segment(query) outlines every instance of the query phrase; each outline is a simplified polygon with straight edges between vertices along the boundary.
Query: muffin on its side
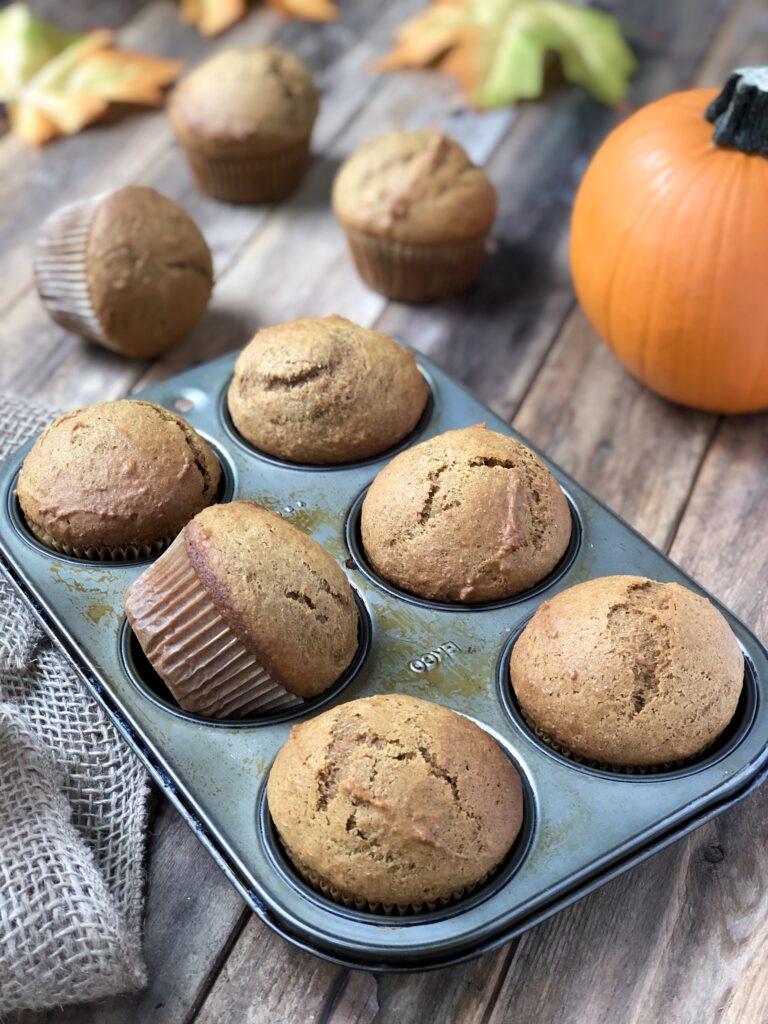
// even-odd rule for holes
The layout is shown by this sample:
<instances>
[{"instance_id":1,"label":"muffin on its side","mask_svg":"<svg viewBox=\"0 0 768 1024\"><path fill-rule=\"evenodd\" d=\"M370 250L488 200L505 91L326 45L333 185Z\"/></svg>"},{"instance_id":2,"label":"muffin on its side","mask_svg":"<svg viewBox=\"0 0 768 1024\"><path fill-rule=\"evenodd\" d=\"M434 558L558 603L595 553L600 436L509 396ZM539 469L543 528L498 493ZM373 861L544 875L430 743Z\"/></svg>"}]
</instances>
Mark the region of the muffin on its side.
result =
<instances>
[{"instance_id":1,"label":"muffin on its side","mask_svg":"<svg viewBox=\"0 0 768 1024\"><path fill-rule=\"evenodd\" d=\"M399 453L375 478L363 502L361 522L364 551L375 570L396 586L426 599L473 603L496 600L514 595L536 584L554 568L568 547L572 525L568 503L554 477L530 450L512 438L478 425L445 433Z\"/></svg>"},{"instance_id":2,"label":"muffin on its side","mask_svg":"<svg viewBox=\"0 0 768 1024\"><path fill-rule=\"evenodd\" d=\"M215 198L234 203L265 203L280 200L298 188L310 161L310 137L319 106L319 94L307 68L296 56L275 47L266 46L221 52L194 70L173 91L169 106L172 125L200 188Z\"/></svg>"},{"instance_id":3,"label":"muffin on its side","mask_svg":"<svg viewBox=\"0 0 768 1024\"><path fill-rule=\"evenodd\" d=\"M409 696L392 694L351 701L294 727L271 768L267 793L270 813L285 849L302 877L335 900L361 909L409 912L444 905L469 893L503 862L520 830L523 817L522 784L517 770L492 737L473 722L444 707Z\"/></svg>"},{"instance_id":4,"label":"muffin on its side","mask_svg":"<svg viewBox=\"0 0 768 1024\"><path fill-rule=\"evenodd\" d=\"M611 767L635 768L671 764L701 753L722 733L734 715L743 685L744 659L737 640L720 612L706 599L679 585L629 575L590 579L558 594L540 606L513 647L510 665L511 682L524 715L542 736L575 756Z\"/></svg>"},{"instance_id":5,"label":"muffin on its side","mask_svg":"<svg viewBox=\"0 0 768 1024\"><path fill-rule=\"evenodd\" d=\"M211 253L195 222L179 205L149 187L128 186L114 192L60 208L46 220L37 239L35 253L35 279L40 298L50 316L62 326L124 356L139 358L153 357L163 353L191 331L205 311L214 285Z\"/></svg>"},{"instance_id":6,"label":"muffin on its side","mask_svg":"<svg viewBox=\"0 0 768 1024\"><path fill-rule=\"evenodd\" d=\"M236 501L204 510L189 523L168 550L129 587L123 600L127 617L146 656L184 710L216 718L238 717L301 703L301 699L317 696L337 681L351 663L358 646L358 614L352 590L342 570L319 544L276 514L251 501Z\"/></svg>"},{"instance_id":7,"label":"muffin on its side","mask_svg":"<svg viewBox=\"0 0 768 1024\"><path fill-rule=\"evenodd\" d=\"M22 512L31 531L46 545L65 554L87 558L109 560L144 557L164 549L193 516L216 499L221 473L220 463L207 443L180 417L166 409L142 400L115 400L77 409L60 417L42 433L23 461L16 492Z\"/></svg>"},{"instance_id":8,"label":"muffin on its side","mask_svg":"<svg viewBox=\"0 0 768 1024\"><path fill-rule=\"evenodd\" d=\"M480 273L485 257L486 240L496 215L496 191L483 169L473 164L462 147L447 135L434 131L407 132L395 131L382 136L362 147L343 165L334 182L332 207L345 232L359 274L370 287L396 301L425 302L453 296L469 287Z\"/></svg>"},{"instance_id":9,"label":"muffin on its side","mask_svg":"<svg viewBox=\"0 0 768 1024\"><path fill-rule=\"evenodd\" d=\"M414 355L381 332L364 328L340 317L332 316L320 319L305 319L277 325L259 331L239 356L227 399L233 422L243 437L265 453L291 461L315 464L339 464L372 457L392 447L413 430L422 415L430 391L417 367Z\"/></svg>"}]
</instances>

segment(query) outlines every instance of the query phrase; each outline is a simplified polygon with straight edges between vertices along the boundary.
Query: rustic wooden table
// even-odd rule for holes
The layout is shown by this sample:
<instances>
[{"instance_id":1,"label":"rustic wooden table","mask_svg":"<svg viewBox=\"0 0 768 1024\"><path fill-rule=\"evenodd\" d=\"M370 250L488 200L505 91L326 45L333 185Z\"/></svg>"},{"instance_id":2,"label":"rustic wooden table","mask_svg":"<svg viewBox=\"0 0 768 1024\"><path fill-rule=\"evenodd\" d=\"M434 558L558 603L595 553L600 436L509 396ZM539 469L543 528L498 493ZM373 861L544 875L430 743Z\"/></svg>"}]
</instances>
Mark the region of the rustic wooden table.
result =
<instances>
[{"instance_id":1,"label":"rustic wooden table","mask_svg":"<svg viewBox=\"0 0 768 1024\"><path fill-rule=\"evenodd\" d=\"M0 140L0 343L2 388L66 407L121 395L245 343L259 324L334 312L383 329L431 356L722 599L764 638L768 635L768 416L721 418L676 408L635 384L591 331L574 302L567 261L569 206L587 158L618 117L575 89L562 90L545 102L481 115L463 110L452 82L431 74L370 75L365 65L389 43L393 27L421 6L420 0L346 0L343 21L329 27L285 22L261 8L217 42L205 41L179 22L169 0L79 0L65 5L49 0L32 6L75 27L120 25L122 43L195 62L221 47L275 40L299 53L315 70L325 98L315 137L316 159L300 193L277 209L244 209L217 204L196 192L162 111L121 119L35 153L8 136ZM159 801L151 830L145 938L150 987L138 996L36 1016L24 1015L17 1020L99 1024L422 1022L709 1022L768 1022L768 972L763 965L768 933L768 793L764 790L683 841L497 952L465 965L432 973L378 977L337 967L296 951L267 930L246 908L170 805ZM44 316L33 290L30 249L40 221L59 204L130 182L149 183L183 204L197 220L214 250L218 283L211 309L191 337L155 364L122 361L60 330ZM328 208L329 186L339 161L362 141L399 126L440 126L458 137L492 176L501 195L494 253L478 286L460 300L428 309L389 304L359 283ZM623 0L616 4L631 30L641 65L631 93L635 105L691 83L718 84L733 65L768 62L768 14L763 0Z\"/></svg>"}]
</instances>

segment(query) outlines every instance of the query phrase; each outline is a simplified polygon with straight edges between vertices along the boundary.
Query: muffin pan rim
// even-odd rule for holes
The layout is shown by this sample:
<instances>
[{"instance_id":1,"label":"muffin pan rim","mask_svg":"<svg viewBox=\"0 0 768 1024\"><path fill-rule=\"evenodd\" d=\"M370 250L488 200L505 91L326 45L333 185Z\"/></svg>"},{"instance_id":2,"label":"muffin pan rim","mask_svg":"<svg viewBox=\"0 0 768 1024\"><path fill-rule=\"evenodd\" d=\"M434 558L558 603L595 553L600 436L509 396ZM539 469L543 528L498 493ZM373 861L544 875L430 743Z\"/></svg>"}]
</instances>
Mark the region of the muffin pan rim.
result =
<instances>
[{"instance_id":1,"label":"muffin pan rim","mask_svg":"<svg viewBox=\"0 0 768 1024\"><path fill-rule=\"evenodd\" d=\"M487 664L487 685L476 699L485 711L470 708L465 713L514 748L518 759L525 767L539 805L540 834L510 884L475 908L457 911L450 921L424 925L416 915L411 926L393 932L391 919L341 932L338 913L312 912L305 901L291 902L272 873L260 877L249 866L250 842L258 842L255 826L255 797L266 767L247 769L237 764L243 738L254 736L251 730L215 729L176 719L174 729L163 731L161 718L129 681L110 677L111 660L117 656L117 622L89 620L87 603L95 593L114 599L141 570L141 564L67 562L53 550L33 551L27 565L24 548L8 523L0 520L0 552L9 564L5 574L23 591L47 630L67 654L122 733L254 910L279 933L301 947L336 962L376 970L411 970L459 962L497 946L668 843L736 801L762 781L768 771L768 714L764 700L756 723L730 760L697 773L695 788L689 779L636 788L634 804L643 802L642 790L656 793L660 808L647 827L624 831L619 842L551 884L544 880L534 896L521 897L519 890L540 867L554 811L551 792L586 776L551 760L524 735L513 734L496 692L494 670L509 629L494 635L493 660ZM422 356L434 380L436 406L426 436L483 420L492 428L520 439L540 456L572 498L584 523L583 541L568 582L615 572L639 572L662 580L675 579L699 593L706 592L518 434ZM216 417L215 398L220 381L229 380L235 353L179 375L141 395L173 410L179 397L194 391L197 404L185 418L204 435ZM201 736L213 737L210 748L220 770L248 783L240 822L239 809L219 809L224 789L208 799L199 787L207 764L199 757ZM384 614L394 601L355 573L349 579L370 605L374 634L372 662L345 697L368 696L369 677L377 667L377 645L392 627ZM343 566L346 552L339 508L346 509L376 469L349 471L347 500L331 505L335 512L333 537L320 519L306 526ZM768 694L768 651L746 627L714 600L755 662L761 696ZM458 691L417 689L430 676L411 678L404 664L396 687L460 710L470 699ZM461 623L457 616L434 610L413 608L408 615L437 641L446 622ZM278 508L294 500L290 490L303 473L285 468L272 482ZM586 779L600 800L620 791L625 804L629 779ZM10 487L30 440L0 468L0 487ZM230 452L238 474L235 497L251 497L242 453ZM535 608L536 598L513 608L489 611L488 616L506 615L510 626ZM321 474L305 474L300 486L312 494L320 491ZM597 525L620 542L596 550ZM91 645L96 634L106 645L97 657ZM246 847L238 829L247 821ZM483 615L471 620L482 634ZM260 732L268 745L268 735L286 726ZM397 648L409 649L404 636ZM435 672L435 684L446 678ZM325 475L325 481L344 475Z\"/></svg>"},{"instance_id":2,"label":"muffin pan rim","mask_svg":"<svg viewBox=\"0 0 768 1024\"><path fill-rule=\"evenodd\" d=\"M560 486L569 507L572 527L567 548L553 569L529 588L504 598L482 602L452 602L431 600L401 589L388 581L373 568L368 559L361 536L361 518L362 506L370 487L370 483L358 494L347 513L344 525L345 540L351 557L359 570L371 584L386 592L396 599L415 606L453 613L480 613L513 607L534 599L553 587L565 577L578 558L583 538L583 523L576 504L565 487Z\"/></svg>"},{"instance_id":3,"label":"muffin pan rim","mask_svg":"<svg viewBox=\"0 0 768 1024\"><path fill-rule=\"evenodd\" d=\"M343 463L333 463L323 464L294 462L263 451L247 440L240 432L232 419L228 404L228 392L234 376L233 372L221 388L217 402L219 419L227 436L249 456L279 469L316 473L325 473L342 472L366 468L381 462L387 462L403 451L419 441L429 426L435 415L435 389L433 380L422 364L417 353L417 368L427 384L428 394L424 408L417 422L410 432L394 445L382 452L364 459Z\"/></svg>"},{"instance_id":4,"label":"muffin pan rim","mask_svg":"<svg viewBox=\"0 0 768 1024\"><path fill-rule=\"evenodd\" d=\"M178 718L207 728L252 729L287 723L296 724L322 711L344 692L362 668L370 653L373 632L370 612L362 596L354 586L350 583L358 614L358 645L352 660L342 674L327 690L297 706L284 708L255 717L240 718L216 718L186 711L177 704L173 705L153 692L148 684L142 678L131 648L134 644L141 648L127 617L124 613L117 633L121 662L129 680L142 696L164 712Z\"/></svg>"},{"instance_id":5,"label":"muffin pan rim","mask_svg":"<svg viewBox=\"0 0 768 1024\"><path fill-rule=\"evenodd\" d=\"M366 924L377 923L392 928L409 927L447 920L478 906L495 895L513 880L515 874L524 862L536 835L539 816L535 790L526 768L509 745L502 741L479 720L466 715L462 715L489 734L498 744L503 753L512 763L520 778L523 796L523 818L521 826L512 846L503 860L471 893L457 899L438 909L403 914L358 910L337 902L303 880L285 852L277 829L272 820L267 801L267 782L274 760L267 771L258 795L256 812L258 825L259 841L273 867L286 883L322 910L338 914L348 920Z\"/></svg>"},{"instance_id":6,"label":"muffin pan rim","mask_svg":"<svg viewBox=\"0 0 768 1024\"><path fill-rule=\"evenodd\" d=\"M676 767L647 766L650 770L644 772L641 768L599 767L562 753L538 736L521 711L510 678L510 663L513 647L530 621L530 617L518 625L510 634L500 652L496 672L496 683L500 704L516 729L543 753L561 765L599 778L635 784L656 784L686 777L712 767L724 759L740 744L751 728L761 699L754 664L742 641L737 641L744 657L744 678L737 708L731 721L709 746ZM733 735L722 741L722 737L733 727ZM735 721L741 707L741 721Z\"/></svg>"}]
</instances>

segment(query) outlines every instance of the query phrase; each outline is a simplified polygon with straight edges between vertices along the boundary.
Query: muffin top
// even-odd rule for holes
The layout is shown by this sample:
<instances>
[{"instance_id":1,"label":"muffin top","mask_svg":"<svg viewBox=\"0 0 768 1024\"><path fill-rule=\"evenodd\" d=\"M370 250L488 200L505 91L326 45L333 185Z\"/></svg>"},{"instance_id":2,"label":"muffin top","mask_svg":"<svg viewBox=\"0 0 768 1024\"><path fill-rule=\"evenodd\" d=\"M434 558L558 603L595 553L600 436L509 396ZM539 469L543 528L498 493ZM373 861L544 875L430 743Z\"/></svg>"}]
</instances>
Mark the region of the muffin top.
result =
<instances>
[{"instance_id":1,"label":"muffin top","mask_svg":"<svg viewBox=\"0 0 768 1024\"><path fill-rule=\"evenodd\" d=\"M370 457L387 450L412 431L420 419L430 391L416 365L414 355L381 332L363 328L343 318L332 316L280 324L259 331L238 358L227 400L234 424L245 438L264 452L292 461L319 464L345 463Z\"/></svg>"},{"instance_id":2,"label":"muffin top","mask_svg":"<svg viewBox=\"0 0 768 1024\"><path fill-rule=\"evenodd\" d=\"M350 664L358 647L358 616L354 597L345 573L317 542L280 517L251 501L235 501L206 508L185 528L183 537L188 555L198 576L221 615L249 652L255 655L274 680L299 697L309 698L322 692L338 678Z\"/></svg>"},{"instance_id":3,"label":"muffin top","mask_svg":"<svg viewBox=\"0 0 768 1024\"><path fill-rule=\"evenodd\" d=\"M16 491L25 519L34 533L45 542L82 549L97 549L151 545L171 539L198 511L215 501L221 472L217 458L203 439L182 418L152 403L138 400L116 400L78 409L61 416L42 433L24 460Z\"/></svg>"},{"instance_id":4,"label":"muffin top","mask_svg":"<svg viewBox=\"0 0 768 1024\"><path fill-rule=\"evenodd\" d=\"M496 213L496 191L483 169L472 163L464 149L447 135L434 131L405 132L395 131L384 135L365 145L343 164L333 185L333 208L344 227L405 244L459 243L482 236L489 231Z\"/></svg>"},{"instance_id":5,"label":"muffin top","mask_svg":"<svg viewBox=\"0 0 768 1024\"><path fill-rule=\"evenodd\" d=\"M571 517L567 502L555 478L529 449L512 438L478 426L447 432L400 453L375 477L362 506L362 537L366 555L375 569L396 586L428 599L472 603L500 599L526 589L545 577L565 552L571 534Z\"/></svg>"},{"instance_id":6,"label":"muffin top","mask_svg":"<svg viewBox=\"0 0 768 1024\"><path fill-rule=\"evenodd\" d=\"M249 154L271 154L292 146L310 135L319 107L319 93L306 66L292 54L272 46L224 51L199 66L176 87L170 100L170 117L179 140L214 156L237 155L245 145Z\"/></svg>"},{"instance_id":7,"label":"muffin top","mask_svg":"<svg viewBox=\"0 0 768 1024\"><path fill-rule=\"evenodd\" d=\"M743 684L744 662L739 644L721 613L706 599L677 584L657 582L633 575L596 578L561 592L540 606L513 648L510 667L512 685L523 712L543 734L577 756L611 766L637 767L675 762L703 751L723 730L734 715Z\"/></svg>"},{"instance_id":8,"label":"muffin top","mask_svg":"<svg viewBox=\"0 0 768 1024\"><path fill-rule=\"evenodd\" d=\"M523 815L522 785L517 771L492 737L469 720L441 706L409 696L392 694L351 701L294 727L274 762L267 785L270 813L288 853L302 873L338 898L367 904L419 908L424 904L449 899L479 882L504 860L520 829Z\"/></svg>"},{"instance_id":9,"label":"muffin top","mask_svg":"<svg viewBox=\"0 0 768 1024\"><path fill-rule=\"evenodd\" d=\"M86 250L86 270L91 302L109 346L123 353L139 357L153 355L165 350L191 330L206 308L213 286L212 254L193 219L177 204L153 189L141 186L127 186L104 197L97 208L90 226Z\"/></svg>"}]
</instances>

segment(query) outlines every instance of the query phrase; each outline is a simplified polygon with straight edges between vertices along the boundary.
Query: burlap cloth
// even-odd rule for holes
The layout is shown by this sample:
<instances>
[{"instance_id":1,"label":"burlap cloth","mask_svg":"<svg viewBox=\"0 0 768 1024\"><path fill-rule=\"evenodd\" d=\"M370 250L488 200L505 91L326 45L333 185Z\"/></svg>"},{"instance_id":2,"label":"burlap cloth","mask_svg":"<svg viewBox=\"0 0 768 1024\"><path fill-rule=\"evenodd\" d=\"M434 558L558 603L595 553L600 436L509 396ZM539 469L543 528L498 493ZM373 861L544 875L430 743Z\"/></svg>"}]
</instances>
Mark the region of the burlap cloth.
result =
<instances>
[{"instance_id":1,"label":"burlap cloth","mask_svg":"<svg viewBox=\"0 0 768 1024\"><path fill-rule=\"evenodd\" d=\"M141 987L146 981L141 949L145 825L148 789L145 771L62 656L42 634L25 606L0 576L0 1015L19 1009L39 1009L108 996ZM52 419L52 412L0 395L0 460Z\"/></svg>"}]
</instances>

